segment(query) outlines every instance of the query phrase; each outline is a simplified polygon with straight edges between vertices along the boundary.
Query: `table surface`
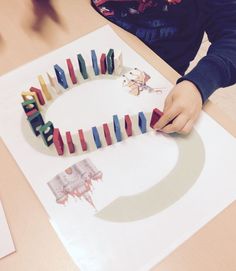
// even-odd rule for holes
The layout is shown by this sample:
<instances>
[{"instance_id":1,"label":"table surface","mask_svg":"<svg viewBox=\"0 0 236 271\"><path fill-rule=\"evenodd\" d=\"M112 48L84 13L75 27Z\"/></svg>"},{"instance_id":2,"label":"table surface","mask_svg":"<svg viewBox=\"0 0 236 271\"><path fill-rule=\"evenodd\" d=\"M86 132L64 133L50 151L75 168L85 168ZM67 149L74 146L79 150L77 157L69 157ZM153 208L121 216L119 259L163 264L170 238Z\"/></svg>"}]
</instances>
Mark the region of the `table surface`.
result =
<instances>
[{"instance_id":1,"label":"table surface","mask_svg":"<svg viewBox=\"0 0 236 271\"><path fill-rule=\"evenodd\" d=\"M1 14L0 21L0 71L1 75L19 66L45 54L70 42L108 23L105 19L95 12L89 5L90 0L45 1L16 0L12 1L0 1ZM61 271L71 271L78 270L61 243L49 222L47 214L14 160L0 139L0 195L7 217L17 252L10 255L0 260L0 271L26 271L31 270L50 271L54 270ZM219 270L236 271L235 253L236 249L236 202L226 209L152 270L158 271L171 270L180 271ZM157 69L170 81L174 83L179 75L134 36L111 24L113 28L124 40ZM203 109L208 113L236 137L236 128L232 121L225 116L214 104L208 103Z\"/></svg>"}]
</instances>

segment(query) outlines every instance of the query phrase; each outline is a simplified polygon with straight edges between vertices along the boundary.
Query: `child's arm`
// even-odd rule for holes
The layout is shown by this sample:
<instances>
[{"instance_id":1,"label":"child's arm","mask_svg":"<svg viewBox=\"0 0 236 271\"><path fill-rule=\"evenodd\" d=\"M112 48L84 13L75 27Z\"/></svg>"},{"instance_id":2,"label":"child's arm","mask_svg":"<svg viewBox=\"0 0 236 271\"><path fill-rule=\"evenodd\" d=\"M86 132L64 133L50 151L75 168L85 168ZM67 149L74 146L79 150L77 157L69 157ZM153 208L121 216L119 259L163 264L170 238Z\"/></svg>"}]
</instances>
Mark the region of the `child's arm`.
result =
<instances>
[{"instance_id":1,"label":"child's arm","mask_svg":"<svg viewBox=\"0 0 236 271\"><path fill-rule=\"evenodd\" d=\"M196 67L189 73L178 80L177 84L172 91L167 99L163 117L158 121L156 128L167 133L173 132L184 133L188 133L192 129L194 121L196 120L200 112L201 104L199 98L201 96L203 104L211 94L217 89L221 87L226 87L235 83L236 83L236 1L228 0L207 0L205 8L203 11L206 13L206 30L209 40L212 44L209 49L207 55L201 59ZM174 120L172 124L165 127L169 121Z\"/></svg>"}]
</instances>

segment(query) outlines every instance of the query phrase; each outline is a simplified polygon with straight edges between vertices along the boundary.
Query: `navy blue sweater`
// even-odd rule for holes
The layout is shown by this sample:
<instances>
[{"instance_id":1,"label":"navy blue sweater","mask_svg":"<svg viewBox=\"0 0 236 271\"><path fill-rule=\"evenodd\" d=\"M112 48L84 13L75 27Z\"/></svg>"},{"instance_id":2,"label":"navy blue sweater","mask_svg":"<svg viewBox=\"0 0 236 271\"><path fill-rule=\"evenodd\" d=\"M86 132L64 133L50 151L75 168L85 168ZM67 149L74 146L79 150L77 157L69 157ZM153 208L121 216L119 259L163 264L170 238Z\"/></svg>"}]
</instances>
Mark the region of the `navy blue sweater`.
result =
<instances>
[{"instance_id":1,"label":"navy blue sweater","mask_svg":"<svg viewBox=\"0 0 236 271\"><path fill-rule=\"evenodd\" d=\"M217 89L221 87L225 87L236 83L236 1L230 0L92 0L92 3L96 10L111 21L137 36L139 38L177 71L182 75L177 82L188 80L194 83L200 91L203 102ZM190 73L185 74L191 60L193 60L200 46L205 31L211 44L206 56L202 58L194 69Z\"/></svg>"}]
</instances>

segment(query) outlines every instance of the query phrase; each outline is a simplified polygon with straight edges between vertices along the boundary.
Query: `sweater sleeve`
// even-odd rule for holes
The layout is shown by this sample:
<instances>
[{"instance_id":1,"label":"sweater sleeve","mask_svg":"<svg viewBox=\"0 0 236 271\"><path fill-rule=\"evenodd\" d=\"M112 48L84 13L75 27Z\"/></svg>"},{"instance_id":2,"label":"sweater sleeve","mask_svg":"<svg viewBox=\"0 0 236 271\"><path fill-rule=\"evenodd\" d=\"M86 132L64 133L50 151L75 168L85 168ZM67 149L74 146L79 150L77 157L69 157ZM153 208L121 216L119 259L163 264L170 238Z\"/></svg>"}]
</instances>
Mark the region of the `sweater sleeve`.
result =
<instances>
[{"instance_id":1,"label":"sweater sleeve","mask_svg":"<svg viewBox=\"0 0 236 271\"><path fill-rule=\"evenodd\" d=\"M228 0L207 0L203 11L206 17L206 22L205 29L211 44L206 56L201 59L197 65L192 71L180 78L177 82L178 83L184 80L190 81L196 85L201 94L204 103L210 95L217 89L221 87L226 87L236 83L236 1Z\"/></svg>"}]
</instances>

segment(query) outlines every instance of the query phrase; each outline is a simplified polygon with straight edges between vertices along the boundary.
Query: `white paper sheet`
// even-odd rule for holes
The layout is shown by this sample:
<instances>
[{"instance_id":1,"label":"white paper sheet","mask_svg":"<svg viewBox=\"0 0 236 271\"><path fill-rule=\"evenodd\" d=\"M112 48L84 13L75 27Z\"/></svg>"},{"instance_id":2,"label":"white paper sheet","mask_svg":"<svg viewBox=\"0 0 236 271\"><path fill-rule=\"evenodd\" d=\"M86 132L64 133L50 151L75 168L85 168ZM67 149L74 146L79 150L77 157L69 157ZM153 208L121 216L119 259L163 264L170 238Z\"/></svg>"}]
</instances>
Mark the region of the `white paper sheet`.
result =
<instances>
[{"instance_id":1,"label":"white paper sheet","mask_svg":"<svg viewBox=\"0 0 236 271\"><path fill-rule=\"evenodd\" d=\"M45 147L38 147L39 140L32 137L20 105L21 101L20 92L32 86L39 87L36 77L41 73L45 74L56 62L66 70L65 59L69 57L76 63L76 53L82 53L88 60L91 49L95 49L99 55L111 48L122 51L125 67L132 68L137 67L148 73L151 77L150 84L154 87L166 87L162 94L144 92L137 97L130 95L127 89L121 87L123 78L102 78L85 81L79 77L80 83L71 90L66 91L51 104L45 114L46 120L51 120L64 132L68 130L75 132L80 128L87 130L94 126L100 126L105 122L112 122L112 114L117 114L121 120L126 113L135 116L140 111L151 112L154 107L163 108L165 98L172 86L165 78L131 49L107 26L100 29L6 75L0 79L0 87L6 91L0 93L0 110L1 134L3 139L48 213L51 222L66 248L82 271L122 271L130 270L141 271L148 270L156 264L232 202L236 197L235 167L236 147L235 139L203 112L193 132L188 138L168 136L151 132L126 139L121 142L90 153L59 157ZM88 158L103 175L102 182L93 182L93 191L91 195L96 209L85 200L70 196L65 206L56 203L56 199L47 183L58 174L74 164Z\"/></svg>"},{"instance_id":2,"label":"white paper sheet","mask_svg":"<svg viewBox=\"0 0 236 271\"><path fill-rule=\"evenodd\" d=\"M9 227L7 223L7 222L4 211L1 201L0 202L0 259L14 252L15 250L14 244L12 239Z\"/></svg>"}]
</instances>

